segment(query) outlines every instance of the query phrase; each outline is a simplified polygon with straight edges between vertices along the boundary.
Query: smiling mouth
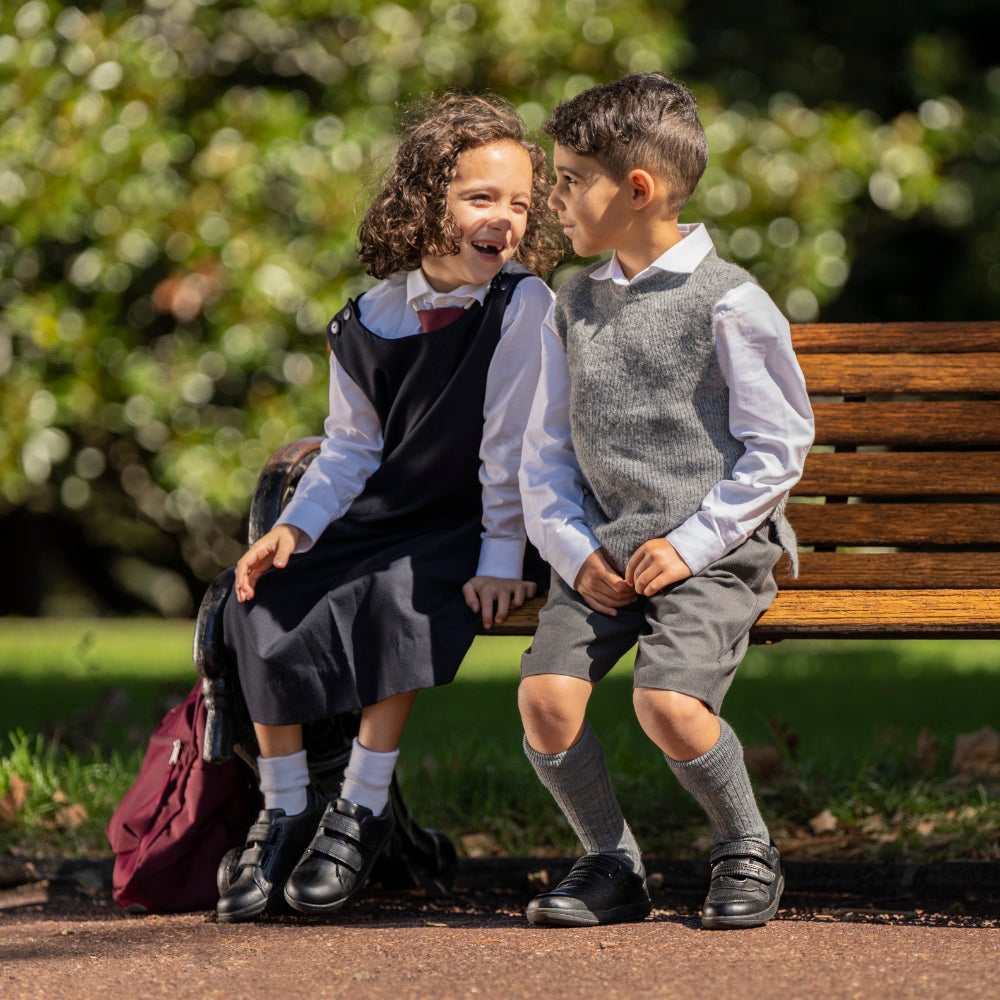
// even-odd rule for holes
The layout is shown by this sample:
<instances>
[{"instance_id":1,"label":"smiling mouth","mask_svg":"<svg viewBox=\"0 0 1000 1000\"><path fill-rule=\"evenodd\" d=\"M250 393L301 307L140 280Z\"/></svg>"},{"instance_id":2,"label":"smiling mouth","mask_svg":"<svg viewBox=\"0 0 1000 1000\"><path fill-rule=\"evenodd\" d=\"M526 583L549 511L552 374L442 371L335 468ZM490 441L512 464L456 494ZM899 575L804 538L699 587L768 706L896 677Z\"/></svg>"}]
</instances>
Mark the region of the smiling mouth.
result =
<instances>
[{"instance_id":1,"label":"smiling mouth","mask_svg":"<svg viewBox=\"0 0 1000 1000\"><path fill-rule=\"evenodd\" d=\"M473 248L483 255L494 259L499 257L502 251L500 247L495 245L472 242Z\"/></svg>"}]
</instances>

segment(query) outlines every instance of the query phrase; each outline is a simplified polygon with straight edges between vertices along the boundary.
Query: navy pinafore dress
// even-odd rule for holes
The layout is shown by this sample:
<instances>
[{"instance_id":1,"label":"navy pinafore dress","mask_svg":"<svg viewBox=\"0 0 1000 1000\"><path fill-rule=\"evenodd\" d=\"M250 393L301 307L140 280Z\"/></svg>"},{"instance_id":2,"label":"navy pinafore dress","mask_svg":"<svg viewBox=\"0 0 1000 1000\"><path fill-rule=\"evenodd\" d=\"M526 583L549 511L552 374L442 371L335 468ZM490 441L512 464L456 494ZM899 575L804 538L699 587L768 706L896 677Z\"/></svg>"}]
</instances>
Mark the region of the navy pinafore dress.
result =
<instances>
[{"instance_id":1,"label":"navy pinafore dress","mask_svg":"<svg viewBox=\"0 0 1000 1000\"><path fill-rule=\"evenodd\" d=\"M495 278L482 305L472 304L458 320L436 331L395 339L378 338L359 322L357 304L350 300L328 326L328 341L338 361L371 402L383 427L383 461L344 515L332 523L309 551L291 557L286 568L267 572L259 579L253 600L240 604L232 594L224 610L224 640L236 658L243 693L253 721L268 725L306 724L376 703L395 694L451 682L476 633L479 617L466 607L460 588L477 570L481 539L482 497L478 474L487 373L499 338L503 314L515 286L525 273L502 273Z\"/></svg>"}]
</instances>

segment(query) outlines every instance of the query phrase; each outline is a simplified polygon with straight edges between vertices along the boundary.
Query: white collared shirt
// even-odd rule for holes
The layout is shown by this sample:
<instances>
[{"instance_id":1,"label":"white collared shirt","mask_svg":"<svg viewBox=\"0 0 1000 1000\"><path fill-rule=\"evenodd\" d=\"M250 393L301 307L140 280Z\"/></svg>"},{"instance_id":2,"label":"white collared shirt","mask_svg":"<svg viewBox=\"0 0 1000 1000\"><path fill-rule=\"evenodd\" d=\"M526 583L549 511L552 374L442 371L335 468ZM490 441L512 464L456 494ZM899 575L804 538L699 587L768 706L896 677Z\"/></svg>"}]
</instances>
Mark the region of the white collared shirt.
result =
<instances>
[{"instance_id":1,"label":"white collared shirt","mask_svg":"<svg viewBox=\"0 0 1000 1000\"><path fill-rule=\"evenodd\" d=\"M813 438L813 418L805 383L792 347L788 322L762 288L749 281L731 290L714 306L713 319L717 359L730 392L730 432L746 446L729 479L720 481L705 497L698 511L665 536L694 574L741 544L770 515L799 478ZM526 430L520 479L528 536L560 576L572 586L583 562L600 544L586 523L582 505L584 482L572 444L569 416L569 370L563 345L555 332L551 308L542 329L541 376ZM680 225L682 240L628 282L615 256L591 273L591 279L635 284L655 270L691 274L713 246L704 225Z\"/></svg>"},{"instance_id":2,"label":"white collared shirt","mask_svg":"<svg viewBox=\"0 0 1000 1000\"><path fill-rule=\"evenodd\" d=\"M534 275L519 282L502 319L500 337L487 374L480 474L483 497L483 535L477 574L517 579L521 576L525 535L517 478L524 429L538 379L540 356L540 327L554 297L550 289ZM315 460L311 463L278 523L293 524L306 534L296 551L307 551L327 526L345 513L380 463L383 444L381 425L371 403L331 354L330 361L330 409L324 425L325 439ZM420 269L394 274L367 291L359 300L359 319L369 331L388 340L422 334L416 309L471 305L485 300L490 284L461 286L445 294L433 290Z\"/></svg>"}]
</instances>

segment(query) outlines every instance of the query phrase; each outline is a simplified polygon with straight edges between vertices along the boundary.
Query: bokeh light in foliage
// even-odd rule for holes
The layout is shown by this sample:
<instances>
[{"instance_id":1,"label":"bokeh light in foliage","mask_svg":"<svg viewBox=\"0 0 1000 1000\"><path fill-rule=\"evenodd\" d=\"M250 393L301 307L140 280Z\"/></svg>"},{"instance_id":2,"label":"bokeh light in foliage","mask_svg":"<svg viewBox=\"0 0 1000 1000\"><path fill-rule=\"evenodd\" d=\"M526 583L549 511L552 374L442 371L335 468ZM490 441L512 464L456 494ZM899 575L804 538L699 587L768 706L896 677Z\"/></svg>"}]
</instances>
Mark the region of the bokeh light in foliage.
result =
<instances>
[{"instance_id":1,"label":"bokeh light in foliage","mask_svg":"<svg viewBox=\"0 0 1000 1000\"><path fill-rule=\"evenodd\" d=\"M918 219L957 232L971 231L970 267L995 304L1000 298L1000 250L998 246L1000 67L962 71L968 54L952 35L916 32L905 56L913 101L887 115L842 98L814 99L815 88L845 86L847 59L835 40L809 36L767 67L755 61L754 30L699 21L700 9L679 0L530 0L409 3L263 0L251 5L182 0L67 5L33 0L0 10L0 520L18 510L68 521L137 604L168 614L189 614L205 581L238 556L240 527L258 471L271 448L297 436L320 432L326 407L325 321L345 300L371 285L355 260L355 220L392 153L399 109L411 98L450 87L497 91L512 100L535 129L557 101L629 72L660 68L685 80L698 94L712 151L710 166L684 218L706 220L722 252L751 269L793 321L814 320L842 297L872 231ZM56 585L46 610L78 610L96 606ZM554 277L556 284L580 263L570 259Z\"/></svg>"}]
</instances>

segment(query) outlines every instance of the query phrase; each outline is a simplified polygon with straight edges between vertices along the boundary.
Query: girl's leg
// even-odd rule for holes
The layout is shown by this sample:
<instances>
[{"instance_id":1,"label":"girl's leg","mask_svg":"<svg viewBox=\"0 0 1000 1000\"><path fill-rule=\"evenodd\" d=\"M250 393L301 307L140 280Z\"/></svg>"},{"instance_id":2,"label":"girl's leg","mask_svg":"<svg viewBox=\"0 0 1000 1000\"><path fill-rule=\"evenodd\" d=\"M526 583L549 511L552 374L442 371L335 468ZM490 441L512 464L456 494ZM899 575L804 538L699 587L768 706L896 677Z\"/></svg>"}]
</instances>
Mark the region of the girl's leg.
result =
<instances>
[{"instance_id":1,"label":"girl's leg","mask_svg":"<svg viewBox=\"0 0 1000 1000\"><path fill-rule=\"evenodd\" d=\"M362 889L393 830L394 818L388 803L388 792L398 752L398 746L417 693L404 692L363 710L359 729L345 773L340 796L329 804L320 820L316 834L304 855L285 884L285 899L295 910L312 915L325 915L340 909Z\"/></svg>"},{"instance_id":2,"label":"girl's leg","mask_svg":"<svg viewBox=\"0 0 1000 1000\"><path fill-rule=\"evenodd\" d=\"M400 693L362 710L358 737L354 740L350 759L345 771L341 797L366 807L376 816L381 815L388 800L389 789L399 752L398 747L416 696L416 691Z\"/></svg>"},{"instance_id":3,"label":"girl's leg","mask_svg":"<svg viewBox=\"0 0 1000 1000\"><path fill-rule=\"evenodd\" d=\"M255 732L261 752L257 759L260 775L259 783L264 799L264 807L248 832L242 853L231 870L225 859L220 867L220 898L216 908L220 922L244 921L274 910L281 901L285 881L310 842L322 814L325 803L315 786L311 786L300 726L266 726L255 724Z\"/></svg>"},{"instance_id":4,"label":"girl's leg","mask_svg":"<svg viewBox=\"0 0 1000 1000\"><path fill-rule=\"evenodd\" d=\"M282 809L287 817L296 815L306 808L309 777L306 753L303 747L302 727L298 725L270 726L255 723L254 728L261 754L257 758L260 790L263 796L265 809Z\"/></svg>"}]
</instances>

